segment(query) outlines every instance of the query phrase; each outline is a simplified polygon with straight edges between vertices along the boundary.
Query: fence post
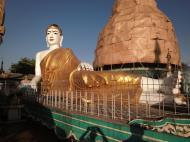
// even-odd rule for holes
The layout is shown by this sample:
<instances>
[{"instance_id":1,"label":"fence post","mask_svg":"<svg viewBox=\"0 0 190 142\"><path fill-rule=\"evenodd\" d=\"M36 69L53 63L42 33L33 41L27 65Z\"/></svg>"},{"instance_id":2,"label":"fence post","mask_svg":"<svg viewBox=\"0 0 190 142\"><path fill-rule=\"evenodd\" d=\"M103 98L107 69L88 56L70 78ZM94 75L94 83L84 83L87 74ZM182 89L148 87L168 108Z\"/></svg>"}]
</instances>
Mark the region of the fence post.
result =
<instances>
[{"instance_id":1,"label":"fence post","mask_svg":"<svg viewBox=\"0 0 190 142\"><path fill-rule=\"evenodd\" d=\"M87 91L85 91L85 95L86 103L84 100L85 107L84 105L85 109L85 113L87 113L88 109L87 106L88 108L88 104L87 99L88 101L87 95Z\"/></svg>"},{"instance_id":2,"label":"fence post","mask_svg":"<svg viewBox=\"0 0 190 142\"><path fill-rule=\"evenodd\" d=\"M105 116L107 117L107 108L108 110L107 105L107 92L105 95L102 91L103 97L103 111Z\"/></svg>"},{"instance_id":3,"label":"fence post","mask_svg":"<svg viewBox=\"0 0 190 142\"><path fill-rule=\"evenodd\" d=\"M164 100L163 98L163 103L162 114L164 117L165 108L164 110L165 104Z\"/></svg>"},{"instance_id":4,"label":"fence post","mask_svg":"<svg viewBox=\"0 0 190 142\"><path fill-rule=\"evenodd\" d=\"M161 97L160 94L161 95L159 91L159 116L161 115L161 104L160 97ZM159 89L160 91L160 87L159 85Z\"/></svg>"},{"instance_id":5,"label":"fence post","mask_svg":"<svg viewBox=\"0 0 190 142\"><path fill-rule=\"evenodd\" d=\"M75 105L76 105L75 109L77 112L78 104L78 93L79 92L75 91L75 98L76 98L75 102L76 100Z\"/></svg>"},{"instance_id":6,"label":"fence post","mask_svg":"<svg viewBox=\"0 0 190 142\"><path fill-rule=\"evenodd\" d=\"M55 106L54 105L54 100L53 91L55 90L52 90L51 93L52 100L52 104L51 107Z\"/></svg>"},{"instance_id":7,"label":"fence post","mask_svg":"<svg viewBox=\"0 0 190 142\"><path fill-rule=\"evenodd\" d=\"M50 108L52 105L52 89L50 92Z\"/></svg>"},{"instance_id":8,"label":"fence post","mask_svg":"<svg viewBox=\"0 0 190 142\"><path fill-rule=\"evenodd\" d=\"M91 92L91 115L95 114L94 113L94 92Z\"/></svg>"},{"instance_id":9,"label":"fence post","mask_svg":"<svg viewBox=\"0 0 190 142\"><path fill-rule=\"evenodd\" d=\"M187 97L187 102L188 112L188 116L190 113L190 101L189 103L190 98L188 94L186 97Z\"/></svg>"},{"instance_id":10,"label":"fence post","mask_svg":"<svg viewBox=\"0 0 190 142\"><path fill-rule=\"evenodd\" d=\"M82 96L81 95L82 95L80 90L80 112L82 111Z\"/></svg>"},{"instance_id":11,"label":"fence post","mask_svg":"<svg viewBox=\"0 0 190 142\"><path fill-rule=\"evenodd\" d=\"M121 105L120 103L121 107L120 109L121 115L121 121L123 118L123 96L122 98L123 93L121 92L120 96L121 94Z\"/></svg>"},{"instance_id":12,"label":"fence post","mask_svg":"<svg viewBox=\"0 0 190 142\"><path fill-rule=\"evenodd\" d=\"M66 110L68 110L68 91L66 91Z\"/></svg>"},{"instance_id":13,"label":"fence post","mask_svg":"<svg viewBox=\"0 0 190 142\"><path fill-rule=\"evenodd\" d=\"M57 107L57 98L58 94L57 96L58 92L56 89L54 92L54 107L58 108Z\"/></svg>"},{"instance_id":14,"label":"fence post","mask_svg":"<svg viewBox=\"0 0 190 142\"><path fill-rule=\"evenodd\" d=\"M130 96L128 91L128 119L130 122L131 118L130 111L131 113L130 104Z\"/></svg>"},{"instance_id":15,"label":"fence post","mask_svg":"<svg viewBox=\"0 0 190 142\"><path fill-rule=\"evenodd\" d=\"M177 110L176 105L174 98L174 95L173 97L174 109L175 112L174 113L176 116L176 108Z\"/></svg>"},{"instance_id":16,"label":"fence post","mask_svg":"<svg viewBox=\"0 0 190 142\"><path fill-rule=\"evenodd\" d=\"M71 103L70 101L71 105L71 110L73 110L73 91L71 91L71 96L70 94L71 98Z\"/></svg>"},{"instance_id":17,"label":"fence post","mask_svg":"<svg viewBox=\"0 0 190 142\"><path fill-rule=\"evenodd\" d=\"M59 92L58 95L58 107L60 110L61 106L61 90L57 91Z\"/></svg>"},{"instance_id":18,"label":"fence post","mask_svg":"<svg viewBox=\"0 0 190 142\"><path fill-rule=\"evenodd\" d=\"M46 99L46 104L48 107L49 103L48 101L49 97L49 92L47 92Z\"/></svg>"},{"instance_id":19,"label":"fence post","mask_svg":"<svg viewBox=\"0 0 190 142\"><path fill-rule=\"evenodd\" d=\"M114 104L113 100L114 100L113 92L111 92L112 94L112 100L111 98L112 102L111 104L113 104L111 106L112 110L111 108L112 112L111 110L112 115L111 115L113 120L114 116Z\"/></svg>"},{"instance_id":20,"label":"fence post","mask_svg":"<svg viewBox=\"0 0 190 142\"><path fill-rule=\"evenodd\" d=\"M98 92L98 105L97 103L98 107L98 117L99 115L99 106L100 108L99 104L100 104L99 100L99 96L100 94Z\"/></svg>"},{"instance_id":21,"label":"fence post","mask_svg":"<svg viewBox=\"0 0 190 142\"><path fill-rule=\"evenodd\" d=\"M115 106L116 106L115 102L116 98L115 100L116 96L116 94L114 94L114 100L113 98L114 103L114 119L115 119L116 107Z\"/></svg>"},{"instance_id":22,"label":"fence post","mask_svg":"<svg viewBox=\"0 0 190 142\"><path fill-rule=\"evenodd\" d=\"M138 98L138 94L136 92L135 96L136 94L135 99L135 107L136 113L136 117L137 119L139 114L138 113L139 104L137 103L139 103L137 99Z\"/></svg>"}]
</instances>

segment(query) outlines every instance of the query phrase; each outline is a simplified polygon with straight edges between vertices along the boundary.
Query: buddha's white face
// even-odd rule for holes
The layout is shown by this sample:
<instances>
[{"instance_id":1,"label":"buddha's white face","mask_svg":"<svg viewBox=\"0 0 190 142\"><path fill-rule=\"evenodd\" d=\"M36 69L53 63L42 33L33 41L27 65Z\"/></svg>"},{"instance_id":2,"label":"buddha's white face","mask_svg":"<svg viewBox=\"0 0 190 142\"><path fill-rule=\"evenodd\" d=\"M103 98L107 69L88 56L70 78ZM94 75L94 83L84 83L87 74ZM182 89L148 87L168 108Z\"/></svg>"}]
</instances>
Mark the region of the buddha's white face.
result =
<instances>
[{"instance_id":1,"label":"buddha's white face","mask_svg":"<svg viewBox=\"0 0 190 142\"><path fill-rule=\"evenodd\" d=\"M62 35L60 35L60 33L58 29L54 27L50 27L47 31L46 36L46 40L49 47L56 45L60 46L62 41Z\"/></svg>"}]
</instances>

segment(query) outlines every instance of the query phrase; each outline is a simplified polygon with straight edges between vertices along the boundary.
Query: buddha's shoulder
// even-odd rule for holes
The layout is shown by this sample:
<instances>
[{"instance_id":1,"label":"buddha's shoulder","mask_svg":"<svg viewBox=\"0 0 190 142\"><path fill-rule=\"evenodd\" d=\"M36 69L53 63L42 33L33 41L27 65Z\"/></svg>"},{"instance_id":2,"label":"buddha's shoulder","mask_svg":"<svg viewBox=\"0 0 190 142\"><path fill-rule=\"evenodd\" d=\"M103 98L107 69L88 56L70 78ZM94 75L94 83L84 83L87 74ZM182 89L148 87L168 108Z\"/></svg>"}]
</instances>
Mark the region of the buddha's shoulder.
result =
<instances>
[{"instance_id":1,"label":"buddha's shoulder","mask_svg":"<svg viewBox=\"0 0 190 142\"><path fill-rule=\"evenodd\" d=\"M68 55L73 55L74 54L71 48L56 48L58 49L50 50L45 50L37 52L36 56L37 58L41 58L41 59L47 56L48 54L48 57L56 56L65 55L65 54Z\"/></svg>"},{"instance_id":2,"label":"buddha's shoulder","mask_svg":"<svg viewBox=\"0 0 190 142\"><path fill-rule=\"evenodd\" d=\"M38 52L37 51L36 56L41 56L45 55L51 51L48 50L43 50Z\"/></svg>"},{"instance_id":3,"label":"buddha's shoulder","mask_svg":"<svg viewBox=\"0 0 190 142\"><path fill-rule=\"evenodd\" d=\"M35 54L37 55L41 55L46 54L52 52L63 52L68 51L68 52L73 50L69 48L56 48L58 49L51 50L49 49L40 51Z\"/></svg>"},{"instance_id":4,"label":"buddha's shoulder","mask_svg":"<svg viewBox=\"0 0 190 142\"><path fill-rule=\"evenodd\" d=\"M67 52L65 51L69 52L72 52L72 49L70 48L59 48L55 50L60 51Z\"/></svg>"}]
</instances>

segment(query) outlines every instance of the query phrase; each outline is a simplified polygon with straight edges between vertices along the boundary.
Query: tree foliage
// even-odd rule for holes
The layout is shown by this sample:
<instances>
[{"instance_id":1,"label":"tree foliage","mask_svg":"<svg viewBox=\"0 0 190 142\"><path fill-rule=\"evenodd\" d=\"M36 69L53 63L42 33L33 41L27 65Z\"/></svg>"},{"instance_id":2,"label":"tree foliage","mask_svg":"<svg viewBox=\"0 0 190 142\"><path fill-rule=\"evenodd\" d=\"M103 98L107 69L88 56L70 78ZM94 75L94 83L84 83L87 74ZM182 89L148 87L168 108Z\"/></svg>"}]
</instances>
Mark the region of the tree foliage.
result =
<instances>
[{"instance_id":1,"label":"tree foliage","mask_svg":"<svg viewBox=\"0 0 190 142\"><path fill-rule=\"evenodd\" d=\"M23 57L25 58L21 58L17 63L12 64L9 70L14 73L29 74L34 74L35 72L35 61L34 59L30 59L26 57Z\"/></svg>"},{"instance_id":2,"label":"tree foliage","mask_svg":"<svg viewBox=\"0 0 190 142\"><path fill-rule=\"evenodd\" d=\"M186 68L189 67L188 64L187 64L183 62L182 63L182 68Z\"/></svg>"}]
</instances>

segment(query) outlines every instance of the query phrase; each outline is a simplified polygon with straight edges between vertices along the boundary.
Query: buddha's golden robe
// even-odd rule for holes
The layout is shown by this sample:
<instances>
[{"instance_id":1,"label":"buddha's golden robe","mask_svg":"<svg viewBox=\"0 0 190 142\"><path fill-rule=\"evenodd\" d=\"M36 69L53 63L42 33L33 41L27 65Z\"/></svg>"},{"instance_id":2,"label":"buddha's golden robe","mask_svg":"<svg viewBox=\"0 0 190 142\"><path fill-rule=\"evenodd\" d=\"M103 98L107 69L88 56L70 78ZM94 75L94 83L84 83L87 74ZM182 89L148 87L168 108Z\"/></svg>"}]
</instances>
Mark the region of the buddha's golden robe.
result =
<instances>
[{"instance_id":1,"label":"buddha's golden robe","mask_svg":"<svg viewBox=\"0 0 190 142\"><path fill-rule=\"evenodd\" d=\"M42 79L44 86L47 90L63 89L68 90L92 90L96 91L107 90L126 90L131 91L136 94L136 93L140 94L141 90L140 84L141 82L141 77L137 75L126 73L128 72L104 71L85 71L87 70L78 71L77 68L80 62L77 58L73 53L71 49L67 48L58 48L60 49L56 49L51 52L43 59L41 63Z\"/></svg>"},{"instance_id":2,"label":"buddha's golden robe","mask_svg":"<svg viewBox=\"0 0 190 142\"><path fill-rule=\"evenodd\" d=\"M76 69L78 66L80 62L74 54L70 48L60 48L56 49L47 54L41 62L40 64L41 68L42 80L42 86L43 84L45 88L52 89L68 89L69 87L69 77L72 71Z\"/></svg>"}]
</instances>

